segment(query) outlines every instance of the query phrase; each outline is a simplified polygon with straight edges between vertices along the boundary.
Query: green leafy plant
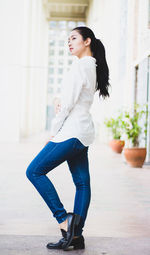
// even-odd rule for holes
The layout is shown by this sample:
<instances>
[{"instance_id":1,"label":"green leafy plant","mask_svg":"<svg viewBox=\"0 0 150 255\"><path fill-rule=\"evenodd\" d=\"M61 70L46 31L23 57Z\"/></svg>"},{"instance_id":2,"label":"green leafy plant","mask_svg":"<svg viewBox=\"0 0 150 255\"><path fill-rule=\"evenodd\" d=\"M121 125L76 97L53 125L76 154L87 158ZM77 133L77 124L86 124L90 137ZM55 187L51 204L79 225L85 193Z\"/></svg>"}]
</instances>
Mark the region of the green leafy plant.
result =
<instances>
[{"instance_id":1,"label":"green leafy plant","mask_svg":"<svg viewBox=\"0 0 150 255\"><path fill-rule=\"evenodd\" d=\"M133 147L139 147L139 138L141 134L145 134L144 140L145 139L147 131L147 120L146 116L147 112L148 111L144 110L144 106L140 106L140 105L135 103L134 105L134 109L131 111L124 111L122 120L121 122L122 130L126 135L129 141L131 141ZM142 123L139 122L142 121ZM144 119L144 124L143 122Z\"/></svg>"},{"instance_id":2,"label":"green leafy plant","mask_svg":"<svg viewBox=\"0 0 150 255\"><path fill-rule=\"evenodd\" d=\"M122 113L121 113L115 118L105 119L104 123L109 130L111 131L113 138L114 139L120 139L122 134Z\"/></svg>"}]
</instances>

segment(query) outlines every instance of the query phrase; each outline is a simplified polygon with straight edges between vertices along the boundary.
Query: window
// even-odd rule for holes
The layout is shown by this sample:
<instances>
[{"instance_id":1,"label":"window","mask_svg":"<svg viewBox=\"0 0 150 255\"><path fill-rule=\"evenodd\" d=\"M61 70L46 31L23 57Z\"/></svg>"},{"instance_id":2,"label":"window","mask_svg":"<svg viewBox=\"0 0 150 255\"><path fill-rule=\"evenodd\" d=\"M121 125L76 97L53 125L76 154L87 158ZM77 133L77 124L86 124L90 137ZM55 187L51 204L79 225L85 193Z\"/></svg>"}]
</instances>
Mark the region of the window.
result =
<instances>
[{"instance_id":1,"label":"window","mask_svg":"<svg viewBox=\"0 0 150 255\"><path fill-rule=\"evenodd\" d=\"M60 56L64 55L64 50L60 49L62 50L59 50L59 54Z\"/></svg>"},{"instance_id":2,"label":"window","mask_svg":"<svg viewBox=\"0 0 150 255\"><path fill-rule=\"evenodd\" d=\"M52 56L54 55L54 49L50 49L49 51L49 55Z\"/></svg>"},{"instance_id":3,"label":"window","mask_svg":"<svg viewBox=\"0 0 150 255\"><path fill-rule=\"evenodd\" d=\"M55 41L53 40L49 40L49 44L50 48L51 46L55 46Z\"/></svg>"},{"instance_id":4,"label":"window","mask_svg":"<svg viewBox=\"0 0 150 255\"><path fill-rule=\"evenodd\" d=\"M70 30L76 27L76 22L72 21L69 21L68 23L68 27Z\"/></svg>"},{"instance_id":5,"label":"window","mask_svg":"<svg viewBox=\"0 0 150 255\"><path fill-rule=\"evenodd\" d=\"M58 80L58 84L60 84L62 80L62 78L58 78L57 82Z\"/></svg>"},{"instance_id":6,"label":"window","mask_svg":"<svg viewBox=\"0 0 150 255\"><path fill-rule=\"evenodd\" d=\"M77 26L85 26L85 23L81 21L79 21L78 23L77 21Z\"/></svg>"},{"instance_id":7,"label":"window","mask_svg":"<svg viewBox=\"0 0 150 255\"><path fill-rule=\"evenodd\" d=\"M66 30L62 30L60 31L59 32L59 36L58 34L59 38L61 37L63 37L67 36L67 31Z\"/></svg>"},{"instance_id":8,"label":"window","mask_svg":"<svg viewBox=\"0 0 150 255\"><path fill-rule=\"evenodd\" d=\"M59 46L64 46L65 43L64 40L60 40L59 42Z\"/></svg>"},{"instance_id":9,"label":"window","mask_svg":"<svg viewBox=\"0 0 150 255\"><path fill-rule=\"evenodd\" d=\"M49 83L50 85L54 83L54 79L53 78L49 78Z\"/></svg>"},{"instance_id":10,"label":"window","mask_svg":"<svg viewBox=\"0 0 150 255\"><path fill-rule=\"evenodd\" d=\"M69 59L68 61L68 65L71 65L72 63L72 59Z\"/></svg>"},{"instance_id":11,"label":"window","mask_svg":"<svg viewBox=\"0 0 150 255\"><path fill-rule=\"evenodd\" d=\"M58 63L61 67L62 66L64 62L62 58L59 58Z\"/></svg>"},{"instance_id":12,"label":"window","mask_svg":"<svg viewBox=\"0 0 150 255\"><path fill-rule=\"evenodd\" d=\"M61 91L60 87L57 88L57 93L60 93Z\"/></svg>"},{"instance_id":13,"label":"window","mask_svg":"<svg viewBox=\"0 0 150 255\"><path fill-rule=\"evenodd\" d=\"M60 21L59 20L58 25L60 29L66 29L67 21Z\"/></svg>"},{"instance_id":14,"label":"window","mask_svg":"<svg viewBox=\"0 0 150 255\"><path fill-rule=\"evenodd\" d=\"M51 65L49 66L54 65L54 59L52 58L51 57L48 64Z\"/></svg>"},{"instance_id":15,"label":"window","mask_svg":"<svg viewBox=\"0 0 150 255\"><path fill-rule=\"evenodd\" d=\"M49 68L49 74L53 74L54 72L54 68Z\"/></svg>"},{"instance_id":16,"label":"window","mask_svg":"<svg viewBox=\"0 0 150 255\"><path fill-rule=\"evenodd\" d=\"M53 88L52 87L48 87L48 93L53 93Z\"/></svg>"},{"instance_id":17,"label":"window","mask_svg":"<svg viewBox=\"0 0 150 255\"><path fill-rule=\"evenodd\" d=\"M49 28L51 29L55 29L57 26L57 21L50 21L49 24Z\"/></svg>"},{"instance_id":18,"label":"window","mask_svg":"<svg viewBox=\"0 0 150 255\"><path fill-rule=\"evenodd\" d=\"M58 68L58 74L62 74L63 72L63 68Z\"/></svg>"}]
</instances>

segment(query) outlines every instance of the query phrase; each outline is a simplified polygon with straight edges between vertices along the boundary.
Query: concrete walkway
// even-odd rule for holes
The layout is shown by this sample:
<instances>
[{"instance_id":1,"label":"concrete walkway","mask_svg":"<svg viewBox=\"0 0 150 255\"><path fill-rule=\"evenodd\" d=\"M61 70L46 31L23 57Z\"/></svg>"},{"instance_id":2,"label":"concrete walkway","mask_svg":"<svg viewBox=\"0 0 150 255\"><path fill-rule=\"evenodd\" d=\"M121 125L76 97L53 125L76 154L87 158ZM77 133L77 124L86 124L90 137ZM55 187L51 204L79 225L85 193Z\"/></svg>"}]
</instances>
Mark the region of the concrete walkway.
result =
<instances>
[{"instance_id":1,"label":"concrete walkway","mask_svg":"<svg viewBox=\"0 0 150 255\"><path fill-rule=\"evenodd\" d=\"M94 237L86 237L86 246L85 250L79 250L75 251L70 249L69 251L57 250L48 250L44 245L50 241L48 240L54 241L58 240L58 237L40 236L39 235L33 236L14 235L12 236L0 236L0 254L5 255L55 255L60 254L64 255L68 253L72 255L78 255L82 254L87 255L142 255L150 255L150 238L144 238L136 237L138 238L132 237L128 238Z\"/></svg>"},{"instance_id":2,"label":"concrete walkway","mask_svg":"<svg viewBox=\"0 0 150 255\"><path fill-rule=\"evenodd\" d=\"M120 255L141 254L145 255L150 254L150 166L146 165L141 169L129 167L125 162L123 154L114 154L106 144L100 144L97 140L90 146L89 153L89 158L91 178L92 193L92 197L85 228L84 233L86 244L86 250L82 251L71 251L72 254L109 254ZM59 228L49 209L35 189L26 177L26 169L29 163L44 146L44 141L42 137L41 140L31 139L25 140L20 143L4 143L0 145L0 163L1 167L0 190L1 197L0 202L0 254L7 255L42 254L62 254L66 253L62 251L53 251L47 250L45 246L47 242L59 240L60 236ZM53 182L67 211L72 211L75 188L72 183L72 179L66 163L63 163L48 174L48 176Z\"/></svg>"}]
</instances>

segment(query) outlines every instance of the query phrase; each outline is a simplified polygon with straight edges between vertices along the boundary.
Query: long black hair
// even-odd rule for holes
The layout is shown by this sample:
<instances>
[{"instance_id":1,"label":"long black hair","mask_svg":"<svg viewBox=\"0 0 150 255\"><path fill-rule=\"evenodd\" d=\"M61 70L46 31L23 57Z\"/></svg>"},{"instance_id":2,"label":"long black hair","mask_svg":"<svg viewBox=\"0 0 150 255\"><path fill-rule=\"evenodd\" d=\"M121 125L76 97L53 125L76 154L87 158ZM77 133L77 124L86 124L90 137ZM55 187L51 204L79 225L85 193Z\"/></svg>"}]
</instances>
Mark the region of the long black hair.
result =
<instances>
[{"instance_id":1,"label":"long black hair","mask_svg":"<svg viewBox=\"0 0 150 255\"><path fill-rule=\"evenodd\" d=\"M78 26L80 27L75 27L72 31L76 29L83 38L83 40L87 40L85 39L89 38L91 39L90 47L93 54L93 56L96 60L96 70L97 80L96 87L96 91L99 90L99 97L102 96L105 100L105 98L110 96L108 90L109 85L110 87L109 78L109 71L108 66L106 60L105 54L105 50L104 46L100 40L96 38L92 30L89 28L85 26Z\"/></svg>"}]
</instances>

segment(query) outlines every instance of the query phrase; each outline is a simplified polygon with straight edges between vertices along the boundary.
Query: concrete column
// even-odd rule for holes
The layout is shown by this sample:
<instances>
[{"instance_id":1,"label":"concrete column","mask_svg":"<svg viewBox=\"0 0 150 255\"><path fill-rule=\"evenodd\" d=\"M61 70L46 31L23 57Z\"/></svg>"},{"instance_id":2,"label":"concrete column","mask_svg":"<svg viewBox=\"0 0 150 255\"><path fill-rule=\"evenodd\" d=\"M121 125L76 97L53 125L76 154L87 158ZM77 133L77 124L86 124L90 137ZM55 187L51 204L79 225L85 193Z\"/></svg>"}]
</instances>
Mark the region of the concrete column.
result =
<instances>
[{"instance_id":1,"label":"concrete column","mask_svg":"<svg viewBox=\"0 0 150 255\"><path fill-rule=\"evenodd\" d=\"M22 39L21 60L21 64L22 70L21 68L22 74L21 92L20 99L20 108L21 106L20 113L20 128L21 136L23 136L27 135L28 123L28 102L30 83L30 67L29 62L31 51L30 53L31 29L31 23L32 9L31 7L32 1L28 0L23 2L23 27Z\"/></svg>"},{"instance_id":2,"label":"concrete column","mask_svg":"<svg viewBox=\"0 0 150 255\"><path fill-rule=\"evenodd\" d=\"M138 10L138 0L137 0L135 4L135 0L128 2L127 24L127 42L126 61L126 73L125 80L126 88L124 91L124 98L123 96L124 104L125 106L129 106L130 108L133 106L134 102L134 96L135 74L134 59L135 55L134 46L136 49L136 41L134 41L135 37L136 36L135 31L137 32L137 28L136 26L137 20L136 18Z\"/></svg>"},{"instance_id":3,"label":"concrete column","mask_svg":"<svg viewBox=\"0 0 150 255\"><path fill-rule=\"evenodd\" d=\"M45 18L45 14L43 9L42 0L33 0L28 2L28 6L26 10L27 14L29 13L29 7L30 9L30 15L29 20L31 21L26 23L27 31L27 36L28 46L24 55L27 54L29 59L26 59L25 68L24 72L25 72L28 78L25 83L24 86L27 90L25 103L22 108L22 111L27 113L24 115L22 115L21 128L22 132L22 136L26 136L38 133L40 131L45 129L46 117L46 106L47 84L47 75L48 53L48 23ZM26 15L25 18L28 19L28 15Z\"/></svg>"},{"instance_id":4,"label":"concrete column","mask_svg":"<svg viewBox=\"0 0 150 255\"><path fill-rule=\"evenodd\" d=\"M1 33L0 48L0 108L0 141L19 141L21 137L31 135L39 132L45 129L46 119L46 106L47 84L48 45L48 22L45 17L45 12L43 8L42 0L15 0L13 1L7 0L5 1L0 1L0 29Z\"/></svg>"},{"instance_id":5,"label":"concrete column","mask_svg":"<svg viewBox=\"0 0 150 255\"><path fill-rule=\"evenodd\" d=\"M21 76L20 57L21 39L20 37L21 33L22 15L22 10L21 1L17 0L12 1L8 0L0 1L0 57L0 117L0 142L9 141L19 141L20 132L19 127L19 100L20 88Z\"/></svg>"}]
</instances>

